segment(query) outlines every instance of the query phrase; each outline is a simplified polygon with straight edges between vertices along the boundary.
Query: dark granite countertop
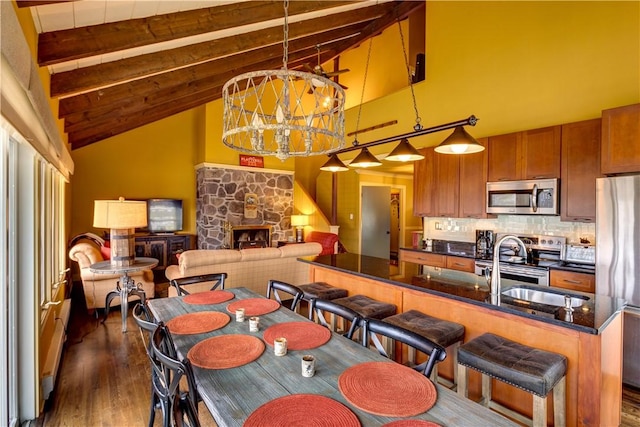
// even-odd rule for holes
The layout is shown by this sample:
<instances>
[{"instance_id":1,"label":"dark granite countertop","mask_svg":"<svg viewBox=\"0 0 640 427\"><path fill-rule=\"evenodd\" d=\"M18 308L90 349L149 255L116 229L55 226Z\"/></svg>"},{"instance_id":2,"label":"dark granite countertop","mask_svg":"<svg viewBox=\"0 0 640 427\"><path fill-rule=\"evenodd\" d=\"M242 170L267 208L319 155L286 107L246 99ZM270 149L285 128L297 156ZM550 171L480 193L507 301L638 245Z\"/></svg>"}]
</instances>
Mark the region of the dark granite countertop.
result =
<instances>
[{"instance_id":1,"label":"dark granite countertop","mask_svg":"<svg viewBox=\"0 0 640 427\"><path fill-rule=\"evenodd\" d=\"M434 239L431 246L428 248L422 245L419 246L405 247L399 249L404 250L419 252L423 252L470 258L475 258L475 243L452 241Z\"/></svg>"},{"instance_id":2,"label":"dark granite countertop","mask_svg":"<svg viewBox=\"0 0 640 427\"><path fill-rule=\"evenodd\" d=\"M492 302L486 279L475 274L435 267L430 267L407 262L400 262L398 266L391 266L389 260L350 253L341 254L302 258L299 260L312 264L406 288L417 290L500 311L592 334L598 334L605 329L609 322L624 306L625 300L575 291L568 292L560 289L521 283L512 280L502 279L502 290L504 291L515 286L523 286L529 288L542 290L563 295L568 294L590 298L581 306L575 308L571 316L561 307L530 303L502 295L499 303Z\"/></svg>"},{"instance_id":3,"label":"dark granite countertop","mask_svg":"<svg viewBox=\"0 0 640 427\"><path fill-rule=\"evenodd\" d=\"M551 270L556 270L569 271L578 273L591 274L595 275L595 267L583 266L576 264L567 264L561 261L556 264L550 265L549 268Z\"/></svg>"}]
</instances>

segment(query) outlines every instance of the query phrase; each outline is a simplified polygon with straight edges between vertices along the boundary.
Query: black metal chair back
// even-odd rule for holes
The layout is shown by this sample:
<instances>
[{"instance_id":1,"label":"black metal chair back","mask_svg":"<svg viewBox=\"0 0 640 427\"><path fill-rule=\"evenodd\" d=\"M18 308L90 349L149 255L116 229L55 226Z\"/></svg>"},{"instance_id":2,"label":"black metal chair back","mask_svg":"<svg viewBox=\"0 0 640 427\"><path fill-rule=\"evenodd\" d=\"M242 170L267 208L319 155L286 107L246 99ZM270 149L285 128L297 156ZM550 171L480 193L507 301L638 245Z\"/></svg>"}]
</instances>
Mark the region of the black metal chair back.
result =
<instances>
[{"instance_id":1,"label":"black metal chair back","mask_svg":"<svg viewBox=\"0 0 640 427\"><path fill-rule=\"evenodd\" d=\"M181 360L177 354L169 330L164 324L160 323L153 334L152 345L152 366L155 372L154 391L159 397L163 412L163 427L183 426L196 427L200 426L197 407L198 399L198 393L190 361L186 358ZM188 390L181 390L181 378L185 378Z\"/></svg>"},{"instance_id":2,"label":"black metal chair back","mask_svg":"<svg viewBox=\"0 0 640 427\"><path fill-rule=\"evenodd\" d=\"M340 317L350 326L346 332L341 334L349 339L352 339L355 333L361 326L361 321L362 319L358 313L349 308L332 302L332 301L315 298L312 298L310 302L309 315L309 319L313 321L314 313L320 324L330 329L333 329L324 316L325 311Z\"/></svg>"},{"instance_id":3,"label":"black metal chair back","mask_svg":"<svg viewBox=\"0 0 640 427\"><path fill-rule=\"evenodd\" d=\"M213 282L212 287L208 290L224 289L227 273L212 273L214 274L209 274L185 277L171 280L171 285L176 289L178 296L190 295L190 292L183 287L186 286L200 283Z\"/></svg>"},{"instance_id":4,"label":"black metal chair back","mask_svg":"<svg viewBox=\"0 0 640 427\"><path fill-rule=\"evenodd\" d=\"M134 306L132 314L136 323L139 328L143 344L145 348L148 357L151 363L151 401L148 427L153 427L155 419L155 410L160 404L159 396L155 392L154 384L156 375L155 371L153 368L153 356L151 343L154 333L158 326L149 312L145 304L139 303Z\"/></svg>"},{"instance_id":5,"label":"black metal chair back","mask_svg":"<svg viewBox=\"0 0 640 427\"><path fill-rule=\"evenodd\" d=\"M267 293L266 297L271 298L272 293L276 301L293 311L297 310L298 305L302 299L304 293L301 289L294 285L289 284L281 281L275 280L269 280L267 289ZM282 292L293 296L293 299L290 305L284 304L279 292Z\"/></svg>"},{"instance_id":6,"label":"black metal chair back","mask_svg":"<svg viewBox=\"0 0 640 427\"><path fill-rule=\"evenodd\" d=\"M446 349L427 338L407 329L376 319L365 319L363 327L363 345L368 346L370 340L372 341L381 355L389 357L377 335L384 336L400 342L404 344L412 347L428 356L428 358L425 362L414 367L415 370L420 371L429 378L434 366L438 363L443 361L446 357Z\"/></svg>"}]
</instances>

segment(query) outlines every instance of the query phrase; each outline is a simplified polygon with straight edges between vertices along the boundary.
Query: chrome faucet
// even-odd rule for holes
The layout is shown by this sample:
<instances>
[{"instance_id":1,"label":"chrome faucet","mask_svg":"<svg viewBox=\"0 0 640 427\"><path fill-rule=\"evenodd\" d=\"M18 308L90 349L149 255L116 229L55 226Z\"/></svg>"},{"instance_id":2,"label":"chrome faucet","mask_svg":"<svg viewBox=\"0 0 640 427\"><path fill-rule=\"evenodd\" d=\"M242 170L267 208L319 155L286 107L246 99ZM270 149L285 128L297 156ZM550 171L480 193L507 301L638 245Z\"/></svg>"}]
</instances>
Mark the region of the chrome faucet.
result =
<instances>
[{"instance_id":1,"label":"chrome faucet","mask_svg":"<svg viewBox=\"0 0 640 427\"><path fill-rule=\"evenodd\" d=\"M501 244L506 240L511 239L516 241L520 246L523 250L523 254L527 257L527 250L526 246L523 241L519 238L515 236L511 235L506 235L499 240L494 246L494 251L493 255L492 268L490 282L490 294L493 296L499 296L501 291L500 272L500 262L499 264L500 253L499 255Z\"/></svg>"}]
</instances>

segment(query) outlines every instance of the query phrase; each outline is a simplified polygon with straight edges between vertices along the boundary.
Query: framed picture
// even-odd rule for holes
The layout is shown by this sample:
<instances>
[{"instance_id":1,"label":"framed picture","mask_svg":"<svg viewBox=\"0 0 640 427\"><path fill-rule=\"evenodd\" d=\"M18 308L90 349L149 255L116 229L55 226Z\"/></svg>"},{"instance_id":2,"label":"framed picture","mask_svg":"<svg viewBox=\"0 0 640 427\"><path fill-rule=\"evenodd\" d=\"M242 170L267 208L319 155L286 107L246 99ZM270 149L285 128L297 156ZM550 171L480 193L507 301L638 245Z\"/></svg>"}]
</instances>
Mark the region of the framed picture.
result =
<instances>
[{"instance_id":1,"label":"framed picture","mask_svg":"<svg viewBox=\"0 0 640 427\"><path fill-rule=\"evenodd\" d=\"M244 199L244 214L245 218L257 218L258 202L258 198L256 194L252 193L246 193Z\"/></svg>"}]
</instances>

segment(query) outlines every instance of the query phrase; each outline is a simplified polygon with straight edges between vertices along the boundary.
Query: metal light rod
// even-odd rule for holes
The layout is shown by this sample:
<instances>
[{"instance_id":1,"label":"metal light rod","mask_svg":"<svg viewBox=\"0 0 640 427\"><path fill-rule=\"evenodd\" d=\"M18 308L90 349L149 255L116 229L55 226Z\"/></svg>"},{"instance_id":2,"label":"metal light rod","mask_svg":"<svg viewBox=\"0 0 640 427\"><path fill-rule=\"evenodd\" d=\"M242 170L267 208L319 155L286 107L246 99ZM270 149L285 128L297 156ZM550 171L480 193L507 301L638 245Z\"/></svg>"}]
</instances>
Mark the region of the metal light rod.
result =
<instances>
[{"instance_id":1,"label":"metal light rod","mask_svg":"<svg viewBox=\"0 0 640 427\"><path fill-rule=\"evenodd\" d=\"M473 114L470 117L450 123L422 129L399 135L385 138L372 142L356 145L333 152L333 154L340 154L364 148L367 148L391 142L400 140L404 138L410 138L424 135L454 128L458 126L463 126L467 125L471 126L475 126L478 120Z\"/></svg>"}]
</instances>

